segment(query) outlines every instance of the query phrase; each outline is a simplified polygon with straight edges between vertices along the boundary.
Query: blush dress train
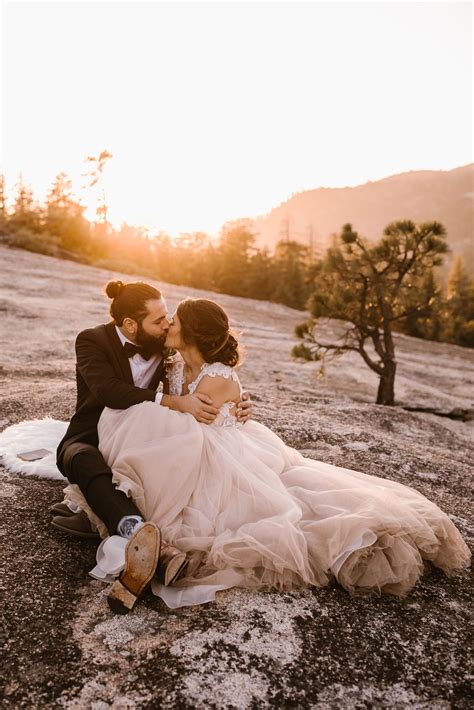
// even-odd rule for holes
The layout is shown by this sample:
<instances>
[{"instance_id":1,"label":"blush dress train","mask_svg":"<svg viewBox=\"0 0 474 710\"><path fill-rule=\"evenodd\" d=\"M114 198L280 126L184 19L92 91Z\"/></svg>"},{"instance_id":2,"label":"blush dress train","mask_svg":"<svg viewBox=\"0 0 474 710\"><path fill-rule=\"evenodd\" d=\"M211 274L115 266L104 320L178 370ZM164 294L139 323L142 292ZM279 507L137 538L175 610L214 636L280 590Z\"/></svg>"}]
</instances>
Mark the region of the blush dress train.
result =
<instances>
[{"instance_id":1,"label":"blush dress train","mask_svg":"<svg viewBox=\"0 0 474 710\"><path fill-rule=\"evenodd\" d=\"M414 587L424 570L424 561L429 561L449 575L468 566L471 553L454 524L444 512L416 490L396 482L306 458L285 443L267 427L252 420L241 426L233 414L233 403L224 403L213 425L201 425L193 417L147 402L122 410L105 409L98 424L100 450L113 471L113 481L134 500L146 520L154 521L161 529L163 539L187 553L189 560L186 575L173 586L177 589L190 588L186 603L200 603L199 587L222 589L237 586L256 589L290 590L311 585L324 587L333 577L348 591L358 593L387 593L401 597ZM188 390L193 393L204 376L231 378L240 385L236 370L221 363L205 364ZM177 355L168 376L171 394L182 395L184 363ZM66 498L84 508L104 536L107 531L88 507L76 486L68 487Z\"/></svg>"}]
</instances>

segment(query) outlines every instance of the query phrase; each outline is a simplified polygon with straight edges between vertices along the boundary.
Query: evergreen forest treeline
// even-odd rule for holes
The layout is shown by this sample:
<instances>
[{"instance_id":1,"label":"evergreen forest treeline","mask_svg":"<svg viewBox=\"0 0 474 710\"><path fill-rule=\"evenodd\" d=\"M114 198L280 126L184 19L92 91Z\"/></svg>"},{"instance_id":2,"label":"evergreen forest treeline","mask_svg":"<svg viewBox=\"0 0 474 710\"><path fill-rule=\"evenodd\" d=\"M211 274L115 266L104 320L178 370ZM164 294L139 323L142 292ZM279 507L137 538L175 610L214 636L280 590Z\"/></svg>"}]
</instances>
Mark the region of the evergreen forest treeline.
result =
<instances>
[{"instance_id":1,"label":"evergreen forest treeline","mask_svg":"<svg viewBox=\"0 0 474 710\"><path fill-rule=\"evenodd\" d=\"M309 248L293 240L280 240L272 254L265 248L259 248L249 220L238 220L224 224L217 240L202 232L187 233L174 238L163 232L151 236L146 229L125 224L117 231L107 221L107 209L104 203L97 211L98 221L90 221L84 217L85 207L74 198L70 179L63 172L56 177L43 205L36 200L30 187L21 180L17 183L12 204L7 208L5 196L5 181L0 176L0 233L3 242L12 246L62 258L72 259L110 270L136 274L171 283L238 296L271 301L302 310L306 308L316 290L322 262L314 257ZM440 288L435 268L421 275L415 287L430 290L429 306L396 324L398 330L413 336L474 347L474 281L466 272L462 261L459 257L454 262L446 287Z\"/></svg>"}]
</instances>

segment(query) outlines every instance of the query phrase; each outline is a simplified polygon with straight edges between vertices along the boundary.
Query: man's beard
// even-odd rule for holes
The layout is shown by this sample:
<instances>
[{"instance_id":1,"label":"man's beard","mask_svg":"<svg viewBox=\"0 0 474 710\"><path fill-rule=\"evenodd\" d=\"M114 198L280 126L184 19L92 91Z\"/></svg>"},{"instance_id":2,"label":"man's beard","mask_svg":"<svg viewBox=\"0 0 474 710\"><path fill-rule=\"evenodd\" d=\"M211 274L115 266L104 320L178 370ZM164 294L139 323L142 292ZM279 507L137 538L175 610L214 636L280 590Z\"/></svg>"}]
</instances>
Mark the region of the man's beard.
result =
<instances>
[{"instance_id":1,"label":"man's beard","mask_svg":"<svg viewBox=\"0 0 474 710\"><path fill-rule=\"evenodd\" d=\"M166 333L158 337L153 336L145 332L143 328L142 323L138 322L137 325L137 332L135 338L136 344L151 353L162 354L165 348Z\"/></svg>"}]
</instances>

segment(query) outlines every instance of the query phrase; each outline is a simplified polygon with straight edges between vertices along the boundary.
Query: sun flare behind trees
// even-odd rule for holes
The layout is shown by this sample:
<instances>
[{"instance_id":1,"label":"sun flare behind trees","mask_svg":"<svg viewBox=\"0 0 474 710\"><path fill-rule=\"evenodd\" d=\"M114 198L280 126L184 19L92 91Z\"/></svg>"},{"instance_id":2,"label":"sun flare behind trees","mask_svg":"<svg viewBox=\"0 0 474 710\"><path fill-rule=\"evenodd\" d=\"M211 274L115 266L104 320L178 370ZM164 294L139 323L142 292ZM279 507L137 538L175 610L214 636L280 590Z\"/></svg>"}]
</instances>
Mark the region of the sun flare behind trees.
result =
<instances>
[{"instance_id":1,"label":"sun flare behind trees","mask_svg":"<svg viewBox=\"0 0 474 710\"><path fill-rule=\"evenodd\" d=\"M0 228L3 240L14 246L53 256L73 259L111 270L137 274L168 282L239 296L278 302L302 310L311 291L311 277L315 264L308 249L296 242L286 240L278 245L274 255L257 247L250 220L242 219L223 224L218 241L201 232L182 234L175 238L163 232L151 235L146 228L124 224L117 231L107 220L107 205L101 179L105 161L112 157L105 151L96 159L88 157L90 184L100 187L96 222L89 222L84 215L85 207L73 196L71 180L62 172L54 180L43 205L34 199L33 191L21 178L17 184L13 207L0 211ZM0 186L0 205L5 205L3 177Z\"/></svg>"},{"instance_id":2,"label":"sun flare behind trees","mask_svg":"<svg viewBox=\"0 0 474 710\"><path fill-rule=\"evenodd\" d=\"M75 260L107 269L215 292L276 302L301 310L308 307L315 319L324 316L353 322L356 310L381 297L393 305L397 281L393 268L405 240L417 240L426 225L416 226L405 220L386 227L383 242L366 244L348 224L341 235L342 246L330 248L324 258L316 258L307 246L286 237L277 244L274 252L258 247L251 220L241 219L224 224L217 240L202 232L187 233L174 238L163 232L151 235L146 228L124 224L117 230L108 222L105 192L101 189L96 223L84 217L85 207L74 197L71 180L62 172L55 179L43 205L36 200L30 187L20 177L10 209L5 198L5 180L0 175L0 239L7 244L53 256ZM455 260L445 292L439 285L436 266L444 251L436 251L427 259L435 241L439 248L443 242L445 230L438 224L439 234L428 234L422 241L423 250L430 243L422 268L418 257L401 286L405 311L403 318L396 308L390 317L391 328L414 336L474 347L474 282L468 275L460 258ZM296 356L319 357L322 351L311 344L310 327L306 324L297 333L305 339L295 350ZM382 264L378 283L363 286L375 264ZM370 338L374 344L378 336L369 332L375 323L373 315L368 314L367 326ZM101 172L91 158L90 178L100 180ZM102 170L110 154L103 154L101 165ZM379 348L385 347L386 339L381 335Z\"/></svg>"}]
</instances>

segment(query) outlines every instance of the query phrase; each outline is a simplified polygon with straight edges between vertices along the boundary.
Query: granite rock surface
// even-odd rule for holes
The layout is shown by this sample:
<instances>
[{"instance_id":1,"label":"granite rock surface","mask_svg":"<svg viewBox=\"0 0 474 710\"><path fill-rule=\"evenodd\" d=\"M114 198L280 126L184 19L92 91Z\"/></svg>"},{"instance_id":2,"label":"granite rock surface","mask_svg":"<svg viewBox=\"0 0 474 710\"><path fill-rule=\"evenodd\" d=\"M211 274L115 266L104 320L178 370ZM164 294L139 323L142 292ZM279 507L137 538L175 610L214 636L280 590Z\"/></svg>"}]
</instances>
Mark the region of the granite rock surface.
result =
<instances>
[{"instance_id":1,"label":"granite rock surface","mask_svg":"<svg viewBox=\"0 0 474 710\"><path fill-rule=\"evenodd\" d=\"M262 708L470 708L468 606L470 592L468 571L450 579L432 568L404 601L390 597L354 598L337 585L288 593L252 593L237 589L218 594L215 602L198 608L168 610L160 600L148 594L130 616L116 617L107 608L104 585L87 576L95 558L95 544L66 537L50 526L49 507L61 499L62 482L13 476L0 468L3 617L0 633L4 682L2 708ZM468 543L472 545L472 493L474 370L473 350L397 336L398 374L396 386L397 407L375 406L376 378L353 353L329 365L323 378L316 363L292 362L293 329L303 315L287 307L161 284L171 309L186 295L206 295L223 304L246 348L241 377L255 401L255 417L309 457L398 481L419 490L451 516ZM2 265L0 283L2 426L45 416L68 420L75 406L74 339L80 329L108 321L103 285L114 276L111 272L0 246ZM429 410L433 413L407 411L406 407ZM329 335L337 325L327 324Z\"/></svg>"}]
</instances>

